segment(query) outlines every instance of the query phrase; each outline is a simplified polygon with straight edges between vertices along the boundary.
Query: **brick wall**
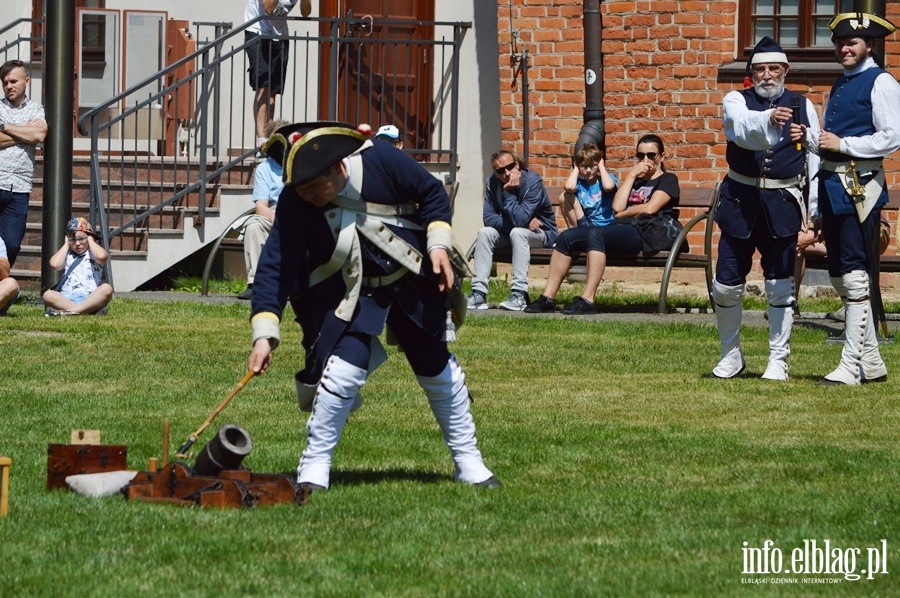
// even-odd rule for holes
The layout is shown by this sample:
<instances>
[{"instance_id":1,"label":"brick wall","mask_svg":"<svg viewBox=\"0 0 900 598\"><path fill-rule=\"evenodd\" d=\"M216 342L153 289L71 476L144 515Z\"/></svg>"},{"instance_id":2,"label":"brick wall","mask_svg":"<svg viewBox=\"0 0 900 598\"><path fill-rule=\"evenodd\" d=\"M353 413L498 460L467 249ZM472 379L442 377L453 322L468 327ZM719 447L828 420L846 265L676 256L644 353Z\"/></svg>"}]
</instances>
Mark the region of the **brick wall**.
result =
<instances>
[{"instance_id":1,"label":"brick wall","mask_svg":"<svg viewBox=\"0 0 900 598\"><path fill-rule=\"evenodd\" d=\"M721 119L721 100L728 91L742 88L743 74L720 74L719 67L737 60L735 35L738 1L644 0L628 2L605 1L601 3L604 102L608 169L623 174L632 166L636 139L648 132L659 134L667 145L666 167L678 174L682 186L712 187L727 169ZM583 122L584 96L583 0L509 0L498 3L502 143L520 154L524 147L524 120L521 83L514 57L528 50L530 101L529 166L544 176L548 186L561 186L571 167L571 155ZM836 71L815 74L795 67L788 77L788 88L807 94L821 115ZM895 75L900 74L900 33L895 33L886 42L886 65ZM889 186L900 188L900 152L886 162ZM900 24L900 2L887 2L887 18ZM895 197L888 215L895 232L899 199ZM889 252L897 251L896 233Z\"/></svg>"}]
</instances>

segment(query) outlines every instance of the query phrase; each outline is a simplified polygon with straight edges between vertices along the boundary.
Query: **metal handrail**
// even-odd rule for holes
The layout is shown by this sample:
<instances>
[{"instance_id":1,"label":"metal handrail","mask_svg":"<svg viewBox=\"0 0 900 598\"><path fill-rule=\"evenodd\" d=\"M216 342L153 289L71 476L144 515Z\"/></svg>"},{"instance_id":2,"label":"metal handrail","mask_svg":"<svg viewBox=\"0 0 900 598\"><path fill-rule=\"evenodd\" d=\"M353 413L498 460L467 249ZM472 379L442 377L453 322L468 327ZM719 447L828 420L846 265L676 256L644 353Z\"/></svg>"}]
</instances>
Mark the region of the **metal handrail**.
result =
<instances>
[{"instance_id":1,"label":"metal handrail","mask_svg":"<svg viewBox=\"0 0 900 598\"><path fill-rule=\"evenodd\" d=\"M244 69L239 63L246 51L265 38L243 39L244 31L265 16L232 28L227 23L194 23L226 32L200 44L194 51L82 113L76 122L79 133L90 137L91 161L89 189L90 205L107 215L117 213L117 219L103 218L102 233L105 243L132 230L146 237L154 217L177 205L189 195L197 198L195 227L204 222L210 185L220 184L224 175L256 153L255 147L225 156L221 152L219 134L223 130L232 144L237 130L238 147L246 148L247 118L234 118L236 108L249 117ZM347 66L340 61L342 46L365 52L377 44L408 48L407 53L418 48L442 48L442 53L429 61L426 79L435 77L435 89L428 94L433 109L420 121L421 131L431 139L428 147L407 147L405 152L439 157L442 165L449 166L448 183L456 182L459 105L460 48L470 22L433 22L393 19L378 20L378 25L426 25L436 28L434 39L372 39L354 32L354 27L370 20L350 17L342 18L314 18L288 17L289 21L319 23L316 33L292 34L287 37L295 51L304 43L307 57L327 43L331 54L328 89L317 87L308 70L304 80L295 73L290 85L312 97L321 96L321 102L306 103L298 109L309 119L316 105L325 105L329 119L355 121L352 117L338 118L338 77L350 77L355 85L381 85L380 92L396 105L399 90L372 76L379 65L373 63L361 80L358 72L343 73ZM172 172L172 180L165 179L166 190L155 197L156 187L143 195L135 182L126 182L131 172L151 169L151 159L142 162L139 144L147 143L146 155L155 153L149 144L155 140L137 135L139 125L145 117L149 126L155 112L193 133L181 153L181 141L165 133L161 142L174 144L175 154L160 170L159 177ZM452 41L438 35L437 27L453 27ZM284 99L279 104L282 111L293 109L297 121L297 107ZM179 112L178 99L190 97L190 108ZM227 122L243 123L230 129L221 127L220 119L223 112ZM121 142L118 156L111 141L121 131ZM229 67L232 82L240 80L243 87L228 86ZM390 109L379 108L382 119L391 117ZM120 202L110 199L115 192L124 196ZM99 143L103 138L109 139L105 152ZM122 237L117 246L122 250L128 237ZM293 63L302 69L302 61L294 57ZM443 136L447 131L449 142L445 147ZM135 137L128 136L134 123ZM125 196L130 194L131 204L126 204Z\"/></svg>"}]
</instances>

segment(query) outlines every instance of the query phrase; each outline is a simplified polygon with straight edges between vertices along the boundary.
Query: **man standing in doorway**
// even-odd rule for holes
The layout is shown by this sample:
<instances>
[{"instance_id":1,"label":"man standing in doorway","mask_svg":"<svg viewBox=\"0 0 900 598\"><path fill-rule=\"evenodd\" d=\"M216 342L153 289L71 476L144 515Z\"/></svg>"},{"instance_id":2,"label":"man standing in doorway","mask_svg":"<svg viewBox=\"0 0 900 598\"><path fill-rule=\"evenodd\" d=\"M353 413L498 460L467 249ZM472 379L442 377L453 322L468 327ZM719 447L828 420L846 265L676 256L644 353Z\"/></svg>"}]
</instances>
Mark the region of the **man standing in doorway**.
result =
<instances>
[{"instance_id":1,"label":"man standing in doorway","mask_svg":"<svg viewBox=\"0 0 900 598\"><path fill-rule=\"evenodd\" d=\"M250 86L255 92L253 110L257 140L256 145L260 147L266 142L265 129L266 123L273 119L276 96L283 93L289 55L288 27L285 18L299 1L301 17L308 17L312 9L311 0L249 0L245 12L245 24L259 17L266 16L245 29L245 39L249 65L248 69Z\"/></svg>"}]
</instances>

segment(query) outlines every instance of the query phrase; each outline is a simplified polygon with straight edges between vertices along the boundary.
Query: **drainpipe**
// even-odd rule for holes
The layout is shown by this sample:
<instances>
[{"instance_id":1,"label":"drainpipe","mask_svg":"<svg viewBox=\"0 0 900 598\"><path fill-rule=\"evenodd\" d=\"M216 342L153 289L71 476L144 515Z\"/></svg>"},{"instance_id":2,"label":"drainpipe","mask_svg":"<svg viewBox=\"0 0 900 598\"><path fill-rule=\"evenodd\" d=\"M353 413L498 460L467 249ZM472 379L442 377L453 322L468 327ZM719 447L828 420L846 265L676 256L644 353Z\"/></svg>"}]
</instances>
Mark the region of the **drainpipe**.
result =
<instances>
[{"instance_id":1,"label":"drainpipe","mask_svg":"<svg viewBox=\"0 0 900 598\"><path fill-rule=\"evenodd\" d=\"M602 24L600 10L601 0L584 0L583 23L584 29L586 105L583 113L584 123L579 133L575 148L577 153L584 144L591 143L603 148L605 144L605 132L603 98L603 68L601 46L601 34Z\"/></svg>"},{"instance_id":2,"label":"drainpipe","mask_svg":"<svg viewBox=\"0 0 900 598\"><path fill-rule=\"evenodd\" d=\"M73 74L74 70L75 16L74 3L67 0L51 0L47 5L47 14L44 51L46 63L44 75L46 106L46 118L49 130L43 148L44 154L41 265L41 292L51 287L59 280L60 273L49 266L49 258L62 246L65 239L65 226L71 216L72 178L72 155L74 126L72 113L74 92Z\"/></svg>"},{"instance_id":3,"label":"drainpipe","mask_svg":"<svg viewBox=\"0 0 900 598\"><path fill-rule=\"evenodd\" d=\"M862 12L875 15L884 18L886 17L886 4L885 0L853 0L853 12ZM875 40L874 48L874 52L883 63L885 59L885 51L884 47L885 41L883 38Z\"/></svg>"}]
</instances>

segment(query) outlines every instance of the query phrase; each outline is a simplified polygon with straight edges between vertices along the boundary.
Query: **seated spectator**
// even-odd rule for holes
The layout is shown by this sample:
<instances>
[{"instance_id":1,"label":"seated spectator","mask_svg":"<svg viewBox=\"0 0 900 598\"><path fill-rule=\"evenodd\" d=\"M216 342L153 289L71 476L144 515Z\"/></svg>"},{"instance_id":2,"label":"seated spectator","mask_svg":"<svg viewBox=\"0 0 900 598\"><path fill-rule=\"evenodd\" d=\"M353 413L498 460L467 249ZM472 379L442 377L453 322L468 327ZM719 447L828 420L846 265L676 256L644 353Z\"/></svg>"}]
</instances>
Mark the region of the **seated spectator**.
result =
<instances>
[{"instance_id":1,"label":"seated spectator","mask_svg":"<svg viewBox=\"0 0 900 598\"><path fill-rule=\"evenodd\" d=\"M258 261L275 219L275 211L279 196L284 186L282 179L282 168L279 162L267 156L254 170L253 200L256 213L247 219L242 230L245 263L247 274L247 288L237 298L243 300L251 300L253 284ZM273 120L266 123L265 133L269 138L277 130L288 123L283 120Z\"/></svg>"},{"instance_id":2,"label":"seated spectator","mask_svg":"<svg viewBox=\"0 0 900 598\"><path fill-rule=\"evenodd\" d=\"M20 291L17 281L10 276L11 267L8 257L6 245L1 236L0 239L0 316L6 315L9 309L15 302L19 295Z\"/></svg>"},{"instance_id":3,"label":"seated spectator","mask_svg":"<svg viewBox=\"0 0 900 598\"><path fill-rule=\"evenodd\" d=\"M64 270L62 277L55 287L46 291L43 296L47 315L75 315L103 313L114 293L110 284L102 282L103 268L109 257L108 252L95 241L94 234L91 226L85 218L72 218L67 225L67 240L62 246L49 260L50 266L56 270Z\"/></svg>"},{"instance_id":4,"label":"seated spectator","mask_svg":"<svg viewBox=\"0 0 900 598\"><path fill-rule=\"evenodd\" d=\"M594 296L605 271L607 255L634 256L647 249L638 222L650 215L673 215L677 223L677 213L674 209L678 204L680 193L677 176L666 171L663 163L665 155L662 139L655 135L644 135L637 144L637 162L617 189L613 177L606 175L609 180L603 179L602 155L595 145L585 145L575 158L579 171L578 188L589 185L595 196L600 193L597 179L602 180L605 196L614 194L606 213L615 215L613 220L606 219L603 225L568 229L561 234L552 254L547 284L543 294L525 310L530 313L549 312L555 311L555 296L570 267L574 254L586 251L587 273L584 293L561 313L572 315L596 313ZM600 166L591 171L590 165L595 162ZM567 191L571 186L567 180ZM660 248L649 248L656 252Z\"/></svg>"},{"instance_id":5,"label":"seated spectator","mask_svg":"<svg viewBox=\"0 0 900 598\"><path fill-rule=\"evenodd\" d=\"M390 142L398 149L403 149L404 144L398 128L393 125L385 125L380 127L375 136L376 139L381 139Z\"/></svg>"},{"instance_id":6,"label":"seated spectator","mask_svg":"<svg viewBox=\"0 0 900 598\"><path fill-rule=\"evenodd\" d=\"M543 295L525 309L527 313L555 312L555 296L570 268L574 255L587 252L587 278L583 296L562 311L567 314L586 313L595 313L594 295L602 277L603 266L599 260L605 261L605 246L599 230L615 223L613 205L617 184L616 178L606 170L603 153L595 144L585 144L575 155L573 168L566 181L561 199L561 209L568 228L560 234L551 256L547 282Z\"/></svg>"},{"instance_id":7,"label":"seated spectator","mask_svg":"<svg viewBox=\"0 0 900 598\"><path fill-rule=\"evenodd\" d=\"M475 247L472 293L468 300L468 309L488 309L486 298L494 251L498 247L512 247L512 273L511 294L498 308L513 311L522 311L528 303L528 271L530 264L530 247L551 247L558 236L555 214L541 177L536 173L523 167L517 158L509 151L500 150L490 158L494 173L487 178L483 210L483 227L478 232Z\"/></svg>"}]
</instances>

